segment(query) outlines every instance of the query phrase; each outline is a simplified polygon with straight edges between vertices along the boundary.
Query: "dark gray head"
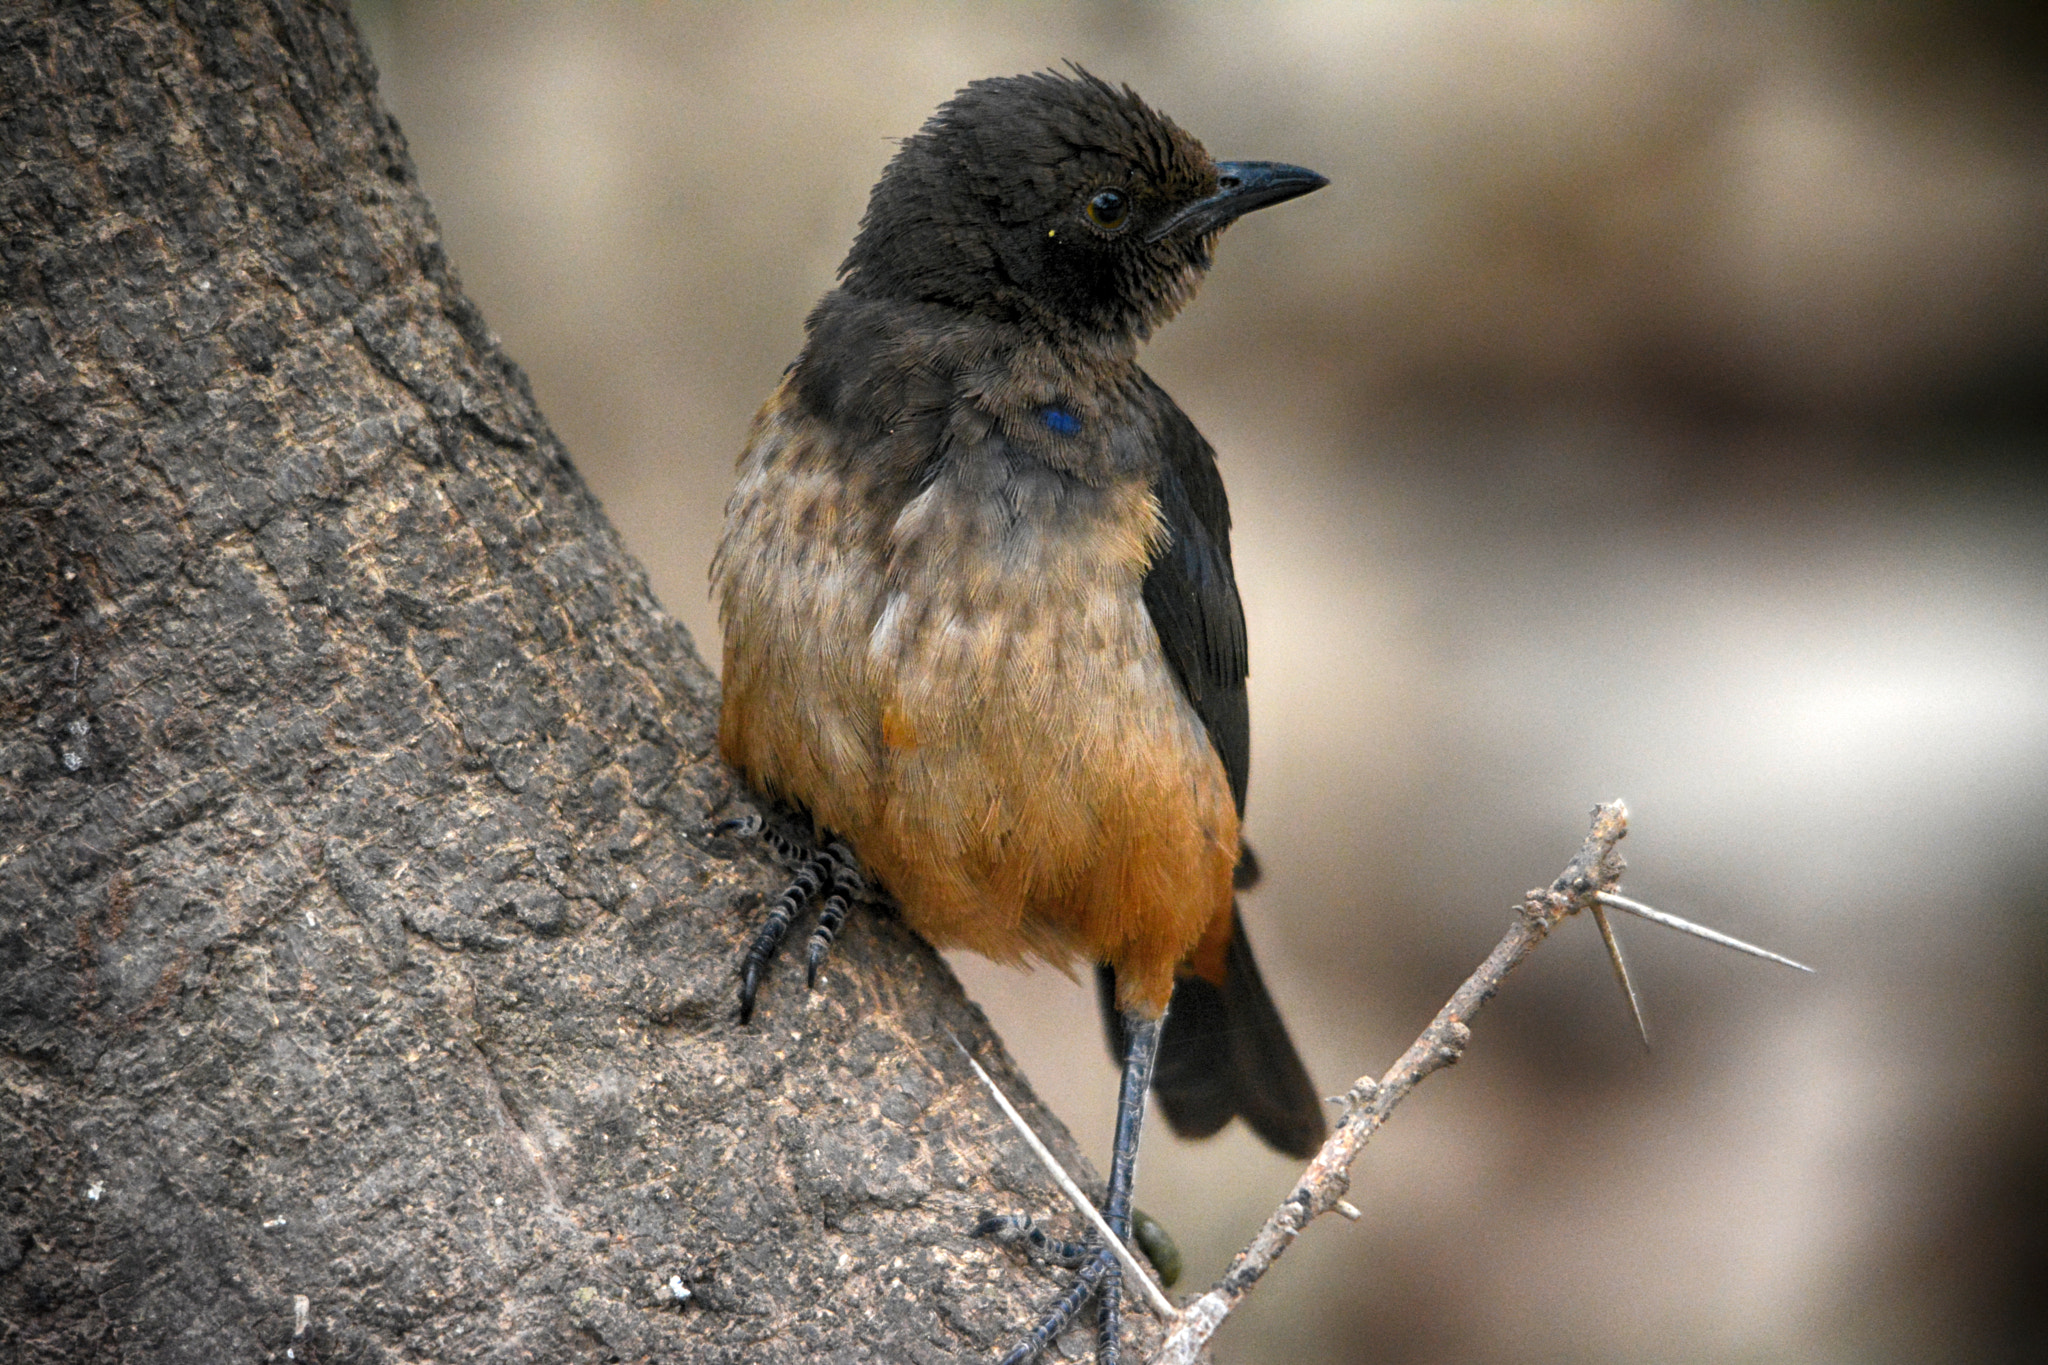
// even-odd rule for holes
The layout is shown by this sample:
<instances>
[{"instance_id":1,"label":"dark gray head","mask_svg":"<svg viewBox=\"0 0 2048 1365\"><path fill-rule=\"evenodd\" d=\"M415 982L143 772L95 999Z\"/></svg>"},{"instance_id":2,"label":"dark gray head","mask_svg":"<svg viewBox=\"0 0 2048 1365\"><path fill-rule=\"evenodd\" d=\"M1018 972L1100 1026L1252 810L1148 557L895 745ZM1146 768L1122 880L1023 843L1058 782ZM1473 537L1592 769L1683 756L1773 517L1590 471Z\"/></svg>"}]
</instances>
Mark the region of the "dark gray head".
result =
<instances>
[{"instance_id":1,"label":"dark gray head","mask_svg":"<svg viewBox=\"0 0 2048 1365\"><path fill-rule=\"evenodd\" d=\"M931 302L1061 332L1143 336L1185 304L1209 264L1216 235L1242 213L1310 192L1328 182L1317 173L1275 162L1214 163L1200 143L1125 87L1119 89L1075 66L1071 75L1051 72L978 81L964 88L903 145L873 190L858 236L841 269L844 287L854 294Z\"/></svg>"}]
</instances>

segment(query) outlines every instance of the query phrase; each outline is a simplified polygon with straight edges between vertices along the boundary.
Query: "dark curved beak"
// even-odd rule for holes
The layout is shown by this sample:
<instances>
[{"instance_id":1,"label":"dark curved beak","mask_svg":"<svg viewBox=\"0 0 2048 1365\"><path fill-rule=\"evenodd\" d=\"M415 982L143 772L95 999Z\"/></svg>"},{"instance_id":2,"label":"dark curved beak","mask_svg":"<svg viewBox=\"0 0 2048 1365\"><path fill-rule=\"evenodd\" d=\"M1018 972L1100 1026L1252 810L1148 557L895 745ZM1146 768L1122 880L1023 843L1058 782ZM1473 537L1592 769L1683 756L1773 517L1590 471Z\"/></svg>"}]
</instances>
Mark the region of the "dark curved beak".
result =
<instances>
[{"instance_id":1,"label":"dark curved beak","mask_svg":"<svg viewBox=\"0 0 2048 1365\"><path fill-rule=\"evenodd\" d=\"M1306 168L1279 162L1238 161L1218 163L1218 190L1213 194L1187 205L1146 234L1146 242L1156 242L1178 231L1205 233L1219 230L1243 214L1305 195L1329 184L1327 177Z\"/></svg>"}]
</instances>

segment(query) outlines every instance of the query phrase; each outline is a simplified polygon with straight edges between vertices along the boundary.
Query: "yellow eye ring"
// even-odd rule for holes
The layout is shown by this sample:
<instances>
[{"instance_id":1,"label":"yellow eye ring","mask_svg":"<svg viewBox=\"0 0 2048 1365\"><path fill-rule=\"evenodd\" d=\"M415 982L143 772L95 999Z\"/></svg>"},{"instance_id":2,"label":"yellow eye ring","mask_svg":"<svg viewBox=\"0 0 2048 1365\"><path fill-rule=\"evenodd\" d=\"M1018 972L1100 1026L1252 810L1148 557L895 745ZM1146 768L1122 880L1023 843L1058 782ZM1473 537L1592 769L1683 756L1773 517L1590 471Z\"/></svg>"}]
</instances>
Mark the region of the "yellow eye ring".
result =
<instances>
[{"instance_id":1,"label":"yellow eye ring","mask_svg":"<svg viewBox=\"0 0 2048 1365\"><path fill-rule=\"evenodd\" d=\"M1108 187L1096 193L1088 202L1085 211L1088 220L1097 227L1105 231L1113 232L1121 230L1127 224L1130 214L1130 198L1123 190Z\"/></svg>"}]
</instances>

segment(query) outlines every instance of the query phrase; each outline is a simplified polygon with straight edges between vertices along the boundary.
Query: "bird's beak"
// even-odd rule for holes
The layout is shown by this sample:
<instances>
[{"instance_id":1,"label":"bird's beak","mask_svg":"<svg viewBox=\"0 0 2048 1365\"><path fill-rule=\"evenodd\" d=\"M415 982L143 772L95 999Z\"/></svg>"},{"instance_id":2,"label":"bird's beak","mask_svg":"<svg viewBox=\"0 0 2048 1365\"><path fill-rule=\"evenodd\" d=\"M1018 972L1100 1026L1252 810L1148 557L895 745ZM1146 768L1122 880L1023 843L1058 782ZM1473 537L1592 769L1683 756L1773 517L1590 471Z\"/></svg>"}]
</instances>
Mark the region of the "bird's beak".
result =
<instances>
[{"instance_id":1,"label":"bird's beak","mask_svg":"<svg viewBox=\"0 0 2048 1365\"><path fill-rule=\"evenodd\" d=\"M1310 193L1329 184L1327 177L1306 168L1279 162L1239 161L1219 163L1217 192L1185 206L1147 233L1146 240L1154 243L1180 231L1207 233L1220 229L1244 214Z\"/></svg>"}]
</instances>

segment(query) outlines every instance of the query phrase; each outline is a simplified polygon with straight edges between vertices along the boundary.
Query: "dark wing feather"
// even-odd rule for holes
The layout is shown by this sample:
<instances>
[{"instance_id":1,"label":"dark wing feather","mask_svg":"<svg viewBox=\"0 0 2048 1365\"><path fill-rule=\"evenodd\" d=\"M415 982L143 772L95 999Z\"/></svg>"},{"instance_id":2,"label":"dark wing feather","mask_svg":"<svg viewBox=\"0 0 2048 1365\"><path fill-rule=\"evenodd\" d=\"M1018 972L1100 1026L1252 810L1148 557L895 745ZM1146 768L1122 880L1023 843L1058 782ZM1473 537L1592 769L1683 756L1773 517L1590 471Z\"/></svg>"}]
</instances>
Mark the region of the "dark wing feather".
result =
<instances>
[{"instance_id":1,"label":"dark wing feather","mask_svg":"<svg viewBox=\"0 0 2048 1365\"><path fill-rule=\"evenodd\" d=\"M1161 466L1155 486L1168 538L1147 573L1142 592L1163 651L1222 759L1239 813L1243 814L1249 767L1246 630L1232 567L1228 502L1212 448L1169 397L1147 378L1145 392ZM1207 1136L1240 1114L1270 1146L1304 1158L1319 1146L1325 1128L1321 1105L1260 974L1235 909L1221 984L1187 973L1178 977L1163 1028L1153 1086L1170 1126L1187 1137ZM1121 1059L1123 1038L1112 967L1098 966L1099 996L1114 1058ZM1240 889L1258 880L1257 862L1244 847L1236 874Z\"/></svg>"},{"instance_id":2,"label":"dark wing feather","mask_svg":"<svg viewBox=\"0 0 2048 1365\"><path fill-rule=\"evenodd\" d=\"M1191 421L1149 377L1145 382L1161 466L1155 487L1168 537L1143 582L1143 597L1167 659L1205 727L1225 767L1238 810L1243 812L1249 769L1249 729L1246 686L1248 655L1244 619L1232 568L1228 502L1213 450Z\"/></svg>"},{"instance_id":3,"label":"dark wing feather","mask_svg":"<svg viewBox=\"0 0 2048 1365\"><path fill-rule=\"evenodd\" d=\"M1222 991L1229 1053L1237 1080L1236 1110L1258 1135L1276 1150L1306 1160L1320 1147L1327 1132L1322 1100L1313 1085L1260 974L1240 917L1236 919L1226 957L1226 978ZM1177 984L1172 1008L1178 1008L1183 983L1210 984L1198 977L1183 977Z\"/></svg>"}]
</instances>

